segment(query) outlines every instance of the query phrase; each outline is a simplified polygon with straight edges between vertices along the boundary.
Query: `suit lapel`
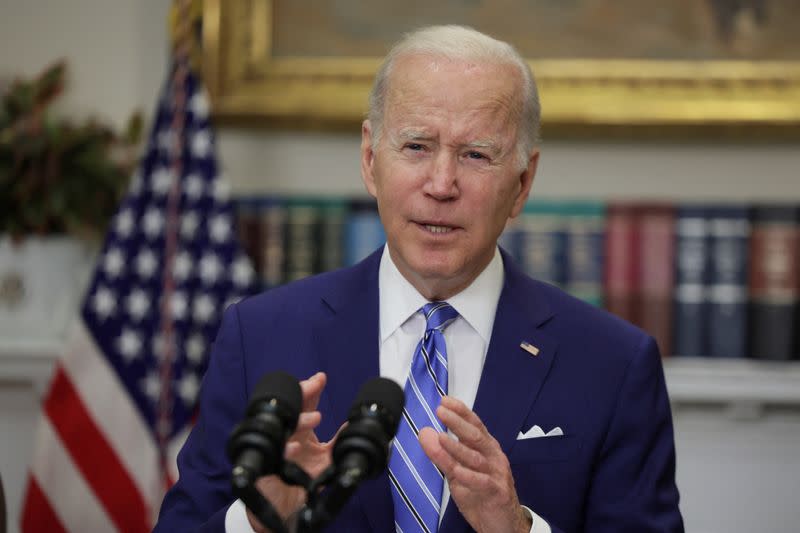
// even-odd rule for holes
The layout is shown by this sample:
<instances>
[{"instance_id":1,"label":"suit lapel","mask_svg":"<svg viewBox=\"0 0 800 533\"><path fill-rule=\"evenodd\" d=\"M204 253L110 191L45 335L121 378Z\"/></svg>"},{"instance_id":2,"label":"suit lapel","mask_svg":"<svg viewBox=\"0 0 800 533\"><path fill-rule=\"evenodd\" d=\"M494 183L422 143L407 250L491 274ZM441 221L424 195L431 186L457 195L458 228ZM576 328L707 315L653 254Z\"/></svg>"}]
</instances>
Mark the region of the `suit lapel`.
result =
<instances>
[{"instance_id":1,"label":"suit lapel","mask_svg":"<svg viewBox=\"0 0 800 533\"><path fill-rule=\"evenodd\" d=\"M538 328L553 316L545 298L536 296L542 292L537 290L534 282L522 274L504 253L504 261L506 278L497 309L491 338L473 409L500 444L505 454L509 455L526 416L530 411L545 380L556 353L557 343ZM454 504L448 505L441 527L441 531L470 531L468 525ZM525 341L538 348L538 355L533 355L519 346Z\"/></svg>"},{"instance_id":2,"label":"suit lapel","mask_svg":"<svg viewBox=\"0 0 800 533\"><path fill-rule=\"evenodd\" d=\"M352 274L322 295L323 304L331 310L331 318L320 330L318 345L320 350L321 368L327 373L328 381L322 401L326 401L333 420L332 434L346 420L349 408L364 382L379 375L379 310L378 271L381 255L380 249L352 270ZM393 530L393 508L387 475L385 473L375 479L365 482L356 495L374 531Z\"/></svg>"}]
</instances>

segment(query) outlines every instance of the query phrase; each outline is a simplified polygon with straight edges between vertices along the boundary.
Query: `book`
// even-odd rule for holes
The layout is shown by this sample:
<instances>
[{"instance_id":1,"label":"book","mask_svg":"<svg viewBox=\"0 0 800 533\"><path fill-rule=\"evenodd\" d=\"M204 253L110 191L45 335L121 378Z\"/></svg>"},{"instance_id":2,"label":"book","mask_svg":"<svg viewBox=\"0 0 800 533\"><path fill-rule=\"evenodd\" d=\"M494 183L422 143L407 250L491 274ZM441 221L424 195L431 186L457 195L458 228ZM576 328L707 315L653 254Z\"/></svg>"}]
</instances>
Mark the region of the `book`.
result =
<instances>
[{"instance_id":1,"label":"book","mask_svg":"<svg viewBox=\"0 0 800 533\"><path fill-rule=\"evenodd\" d=\"M517 251L521 269L533 278L564 288L566 279L566 266L567 232L563 204L547 200L529 201L524 207L517 224Z\"/></svg>"},{"instance_id":2,"label":"book","mask_svg":"<svg viewBox=\"0 0 800 533\"><path fill-rule=\"evenodd\" d=\"M782 360L797 358L798 348L795 343L795 331L797 324L800 265L800 206L756 206L753 211L753 224L751 242L751 267L749 280L750 296L750 331L751 335L750 352L753 357L761 359Z\"/></svg>"},{"instance_id":3,"label":"book","mask_svg":"<svg viewBox=\"0 0 800 533\"><path fill-rule=\"evenodd\" d=\"M351 202L349 206L349 213L345 222L344 235L344 265L349 266L354 265L369 255L386 242L385 232L381 223L376 203L372 200L363 200L359 199Z\"/></svg>"},{"instance_id":4,"label":"book","mask_svg":"<svg viewBox=\"0 0 800 533\"><path fill-rule=\"evenodd\" d=\"M341 268L344 264L344 228L348 213L346 201L342 198L329 198L318 200L318 227L316 233L318 240L317 263L315 267L315 272L326 272Z\"/></svg>"},{"instance_id":5,"label":"book","mask_svg":"<svg viewBox=\"0 0 800 533\"><path fill-rule=\"evenodd\" d=\"M707 210L704 206L692 205L682 205L677 208L676 217L676 251L674 264L675 274L673 344L673 354L683 356L706 356L708 352L707 334L708 330L708 299L710 248L710 231Z\"/></svg>"},{"instance_id":6,"label":"book","mask_svg":"<svg viewBox=\"0 0 800 533\"><path fill-rule=\"evenodd\" d=\"M750 233L749 207L732 205L730 206L709 206L707 215L710 240L709 252L709 275L707 341L708 355L712 357L742 358L747 356L748 324L748 273Z\"/></svg>"},{"instance_id":7,"label":"book","mask_svg":"<svg viewBox=\"0 0 800 533\"><path fill-rule=\"evenodd\" d=\"M263 197L261 201L260 209L261 227L261 256L259 273L264 287L268 289L281 285L286 281L284 271L287 213L287 209L283 199L276 197Z\"/></svg>"},{"instance_id":8,"label":"book","mask_svg":"<svg viewBox=\"0 0 800 533\"><path fill-rule=\"evenodd\" d=\"M636 206L632 203L613 202L608 206L606 222L604 280L604 299L606 310L634 324L639 322L638 282L639 278L639 231L636 218Z\"/></svg>"},{"instance_id":9,"label":"book","mask_svg":"<svg viewBox=\"0 0 800 533\"><path fill-rule=\"evenodd\" d=\"M566 203L564 208L566 231L566 270L564 278L565 289L573 295L597 306L603 306L603 288L605 241L605 205L601 202L580 201Z\"/></svg>"},{"instance_id":10,"label":"book","mask_svg":"<svg viewBox=\"0 0 800 533\"><path fill-rule=\"evenodd\" d=\"M655 338L662 356L672 355L672 331L674 272L674 226L675 212L673 206L664 204L641 204L636 207L635 223L638 230L636 237L640 241L636 247L639 253L638 266L639 266L635 299L638 306L633 321Z\"/></svg>"}]
</instances>

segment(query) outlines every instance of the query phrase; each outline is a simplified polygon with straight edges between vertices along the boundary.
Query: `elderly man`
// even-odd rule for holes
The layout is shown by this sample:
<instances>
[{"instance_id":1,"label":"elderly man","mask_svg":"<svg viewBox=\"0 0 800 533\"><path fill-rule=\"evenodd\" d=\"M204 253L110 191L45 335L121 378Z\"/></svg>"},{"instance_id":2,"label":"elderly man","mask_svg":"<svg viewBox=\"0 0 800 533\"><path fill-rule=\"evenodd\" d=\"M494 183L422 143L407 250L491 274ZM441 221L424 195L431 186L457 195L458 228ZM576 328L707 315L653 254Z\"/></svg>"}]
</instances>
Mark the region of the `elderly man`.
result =
<instances>
[{"instance_id":1,"label":"elderly man","mask_svg":"<svg viewBox=\"0 0 800 533\"><path fill-rule=\"evenodd\" d=\"M523 274L496 243L508 220L519 214L528 198L538 162L539 101L530 68L512 47L468 28L445 26L422 29L406 37L391 50L378 74L370 100L369 118L362 125L361 168L366 191L376 197L388 244L356 266L293 283L234 305L226 311L203 387L200 419L179 458L180 479L165 499L156 531L263 531L263 526L231 497L224 439L243 414L249 393L263 374L280 368L302 378L304 404L297 431L286 447L286 456L314 475L330 464L332 442L361 383L379 374L405 385L406 405L386 473L362 486L330 526L331 531L545 532L549 531L670 532L683 530L674 478L675 456L671 415L658 351L654 340L636 328ZM304 503L303 492L269 476L257 484L284 518Z\"/></svg>"}]
</instances>

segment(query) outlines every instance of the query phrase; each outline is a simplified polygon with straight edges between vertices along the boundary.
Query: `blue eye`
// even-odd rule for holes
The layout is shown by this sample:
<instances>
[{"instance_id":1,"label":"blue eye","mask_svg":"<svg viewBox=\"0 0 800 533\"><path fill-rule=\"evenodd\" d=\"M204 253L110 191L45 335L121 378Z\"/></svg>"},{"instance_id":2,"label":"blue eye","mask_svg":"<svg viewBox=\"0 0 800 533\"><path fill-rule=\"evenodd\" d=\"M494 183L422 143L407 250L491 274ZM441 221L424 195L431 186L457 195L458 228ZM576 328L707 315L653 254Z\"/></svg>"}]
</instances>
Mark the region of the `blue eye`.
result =
<instances>
[{"instance_id":1,"label":"blue eye","mask_svg":"<svg viewBox=\"0 0 800 533\"><path fill-rule=\"evenodd\" d=\"M407 148L413 151L419 151L423 149L424 148L422 144L416 143L410 143L406 145L406 149Z\"/></svg>"},{"instance_id":2,"label":"blue eye","mask_svg":"<svg viewBox=\"0 0 800 533\"><path fill-rule=\"evenodd\" d=\"M475 160L486 159L485 155L479 152L473 151L471 151L467 153L467 157Z\"/></svg>"}]
</instances>

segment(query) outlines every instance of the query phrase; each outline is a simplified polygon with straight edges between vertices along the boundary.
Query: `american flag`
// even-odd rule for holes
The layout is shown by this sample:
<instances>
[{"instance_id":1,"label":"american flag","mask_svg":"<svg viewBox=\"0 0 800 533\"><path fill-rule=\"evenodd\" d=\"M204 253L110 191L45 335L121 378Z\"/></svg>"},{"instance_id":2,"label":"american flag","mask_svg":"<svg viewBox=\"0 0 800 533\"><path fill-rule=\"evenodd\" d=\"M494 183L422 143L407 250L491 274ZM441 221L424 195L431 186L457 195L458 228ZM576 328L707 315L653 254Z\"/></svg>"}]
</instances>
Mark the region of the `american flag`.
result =
<instances>
[{"instance_id":1,"label":"american flag","mask_svg":"<svg viewBox=\"0 0 800 533\"><path fill-rule=\"evenodd\" d=\"M225 306L251 292L256 282L252 265L236 243L233 211L226 184L219 179L207 95L186 61L176 60L162 95L146 152L128 193L112 221L72 335L58 363L44 403L21 519L22 532L121 532L142 533L150 531L166 488L176 479L175 457L191 426L202 375L206 369L208 349Z\"/></svg>"}]
</instances>

